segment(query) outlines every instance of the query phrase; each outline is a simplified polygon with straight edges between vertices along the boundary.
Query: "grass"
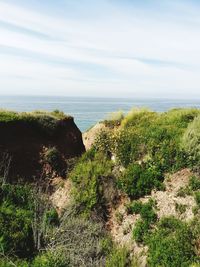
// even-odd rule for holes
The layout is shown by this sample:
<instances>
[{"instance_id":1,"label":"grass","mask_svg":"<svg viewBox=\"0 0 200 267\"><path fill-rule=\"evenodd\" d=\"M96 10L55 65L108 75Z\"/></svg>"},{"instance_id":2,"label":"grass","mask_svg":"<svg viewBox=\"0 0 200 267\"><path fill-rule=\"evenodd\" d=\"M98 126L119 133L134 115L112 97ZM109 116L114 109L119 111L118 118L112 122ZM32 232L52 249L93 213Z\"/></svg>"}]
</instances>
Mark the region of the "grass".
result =
<instances>
[{"instance_id":1,"label":"grass","mask_svg":"<svg viewBox=\"0 0 200 267\"><path fill-rule=\"evenodd\" d=\"M114 154L116 159L117 164L121 165L125 168L125 172L121 176L119 182L120 188L132 198L137 198L150 193L153 188L161 187L164 175L167 173L177 171L183 168L191 166L191 159L189 156L190 151L187 151L183 146L183 136L193 122L197 120L200 113L200 110L196 109L175 109L162 113L158 113L145 109L133 109L122 119L120 128L114 131L111 129L100 133L97 139L95 146L96 150L100 150L106 155L110 155Z\"/></svg>"},{"instance_id":2,"label":"grass","mask_svg":"<svg viewBox=\"0 0 200 267\"><path fill-rule=\"evenodd\" d=\"M107 127L114 128L115 126L119 126L124 118L124 114L122 110L120 110L116 112L113 112L107 115L107 117L103 122Z\"/></svg>"},{"instance_id":3,"label":"grass","mask_svg":"<svg viewBox=\"0 0 200 267\"><path fill-rule=\"evenodd\" d=\"M37 110L32 112L17 112L0 109L0 122L20 121L29 121L32 119L36 119L40 118L44 116L50 117L56 120L67 118L71 118L70 116L66 115L62 112L58 110L55 110L51 112L41 111Z\"/></svg>"},{"instance_id":4,"label":"grass","mask_svg":"<svg viewBox=\"0 0 200 267\"><path fill-rule=\"evenodd\" d=\"M52 136L58 128L59 124L59 120L64 120L72 118L72 117L65 115L64 113L57 110L50 112L39 111L29 112L17 112L2 110L0 110L0 123L4 123L4 124L8 123L12 123L19 122L24 124L30 126L34 127L36 131L40 132L40 133L45 135Z\"/></svg>"},{"instance_id":5,"label":"grass","mask_svg":"<svg viewBox=\"0 0 200 267\"><path fill-rule=\"evenodd\" d=\"M198 239L200 235L200 224L198 220L200 203L200 183L198 175L191 177L188 187L179 190L178 195L182 197L193 193L197 204L194 222L185 223L173 217L164 218L158 220L153 199L145 203L136 200L149 194L154 189L162 189L165 174L190 166L200 158L198 149L199 139L199 122L200 110L194 109L175 109L162 113L158 113L145 109L133 109L126 117L121 113L112 114L106 123L110 126L99 135L93 148L87 152L75 163L69 176L73 183L73 195L75 202L76 216L67 208L59 221L55 209L50 209L45 215L45 222L49 223L53 232L53 239L49 236L55 246L55 254L49 251L45 251L37 256L33 266L68 266L68 252L72 249L75 254L74 260L80 265L82 261L89 266L97 266L103 258L105 266L135 266L128 251L124 248L115 248L107 238L100 224L96 224L91 219L107 219L102 213L107 215L112 202L107 198L112 196L109 190L113 187L117 191L112 191L118 196L116 192L128 195L132 201L127 210L129 214L139 214L140 219L136 223L132 234L135 241L148 246L148 266L152 267L161 266L180 267L189 266L199 261L197 253ZM29 236L26 231L31 223L32 215L27 212L27 191L23 192L23 188L6 185L0 195L4 202L0 207L2 212L1 229L11 241L12 249L16 250L18 238L23 246ZM51 132L56 129L58 120L68 118L64 113L58 111L50 112L37 111L32 113L19 113L1 110L0 115L0 122L22 121L36 125L42 130ZM50 149L46 155L46 162L57 162L58 155L55 149ZM180 215L186 211L187 206L176 203L176 210ZM123 220L123 214L115 213L116 219L120 224ZM5 241L0 240L8 251L11 249ZM190 146L184 145L185 140L189 140ZM20 230L24 230L25 236L20 235ZM111 155L115 156L115 163L111 159ZM71 217L65 218L67 212ZM95 261L89 265L91 258Z\"/></svg>"}]
</instances>

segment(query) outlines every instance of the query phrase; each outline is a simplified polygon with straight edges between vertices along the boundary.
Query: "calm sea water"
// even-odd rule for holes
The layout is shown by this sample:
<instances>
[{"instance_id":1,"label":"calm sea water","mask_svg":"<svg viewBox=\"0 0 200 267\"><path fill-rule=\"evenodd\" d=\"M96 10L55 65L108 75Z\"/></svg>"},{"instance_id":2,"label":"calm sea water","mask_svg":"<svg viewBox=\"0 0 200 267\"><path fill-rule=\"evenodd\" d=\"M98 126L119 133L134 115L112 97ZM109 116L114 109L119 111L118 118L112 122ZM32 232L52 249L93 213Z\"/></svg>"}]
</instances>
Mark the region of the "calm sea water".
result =
<instances>
[{"instance_id":1,"label":"calm sea water","mask_svg":"<svg viewBox=\"0 0 200 267\"><path fill-rule=\"evenodd\" d=\"M125 112L129 111L133 107L147 107L155 111L165 111L172 108L177 107L195 107L200 108L200 99L192 100L186 100L154 99L141 99L137 98L133 99L125 99L103 98L72 97L51 97L43 96L45 97L37 96L0 96L0 108L18 111L26 111L41 110L52 111L58 109L64 112L73 116L77 125L80 129L83 132L99 121L105 118L110 113L115 111L122 110Z\"/></svg>"}]
</instances>

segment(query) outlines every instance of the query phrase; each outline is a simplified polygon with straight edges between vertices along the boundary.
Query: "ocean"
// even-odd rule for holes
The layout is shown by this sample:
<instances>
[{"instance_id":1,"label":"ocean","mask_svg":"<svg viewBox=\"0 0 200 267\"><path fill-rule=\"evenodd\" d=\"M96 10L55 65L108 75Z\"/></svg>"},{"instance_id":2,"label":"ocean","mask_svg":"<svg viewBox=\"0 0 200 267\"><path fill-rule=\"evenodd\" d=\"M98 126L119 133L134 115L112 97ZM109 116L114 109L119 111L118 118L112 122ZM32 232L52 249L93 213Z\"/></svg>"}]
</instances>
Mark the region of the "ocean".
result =
<instances>
[{"instance_id":1,"label":"ocean","mask_svg":"<svg viewBox=\"0 0 200 267\"><path fill-rule=\"evenodd\" d=\"M73 97L65 97L43 96L0 96L0 109L5 109L17 111L28 111L41 110L52 111L58 109L68 114L73 116L76 123L80 130L83 132L100 121L106 118L110 113L115 111L122 110L126 113L133 107L146 107L152 110L161 112L172 108L185 107L193 107L200 108L200 99L189 100L169 99L156 98L154 99L136 98L130 99L120 98L107 98Z\"/></svg>"}]
</instances>

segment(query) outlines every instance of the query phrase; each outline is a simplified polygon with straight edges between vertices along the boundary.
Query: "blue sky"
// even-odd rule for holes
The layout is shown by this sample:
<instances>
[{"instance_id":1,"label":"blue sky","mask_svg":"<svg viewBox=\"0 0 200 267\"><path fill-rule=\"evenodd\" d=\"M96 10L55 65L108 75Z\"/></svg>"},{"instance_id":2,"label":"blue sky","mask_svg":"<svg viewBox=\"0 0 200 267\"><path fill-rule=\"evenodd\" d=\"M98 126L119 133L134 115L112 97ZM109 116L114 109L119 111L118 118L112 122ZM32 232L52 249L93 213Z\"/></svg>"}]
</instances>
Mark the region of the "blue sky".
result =
<instances>
[{"instance_id":1,"label":"blue sky","mask_svg":"<svg viewBox=\"0 0 200 267\"><path fill-rule=\"evenodd\" d=\"M49 95L119 97L156 97L189 98L200 97L200 1L168 0L146 0L142 1L132 0L26 0L0 0L0 94Z\"/></svg>"}]
</instances>

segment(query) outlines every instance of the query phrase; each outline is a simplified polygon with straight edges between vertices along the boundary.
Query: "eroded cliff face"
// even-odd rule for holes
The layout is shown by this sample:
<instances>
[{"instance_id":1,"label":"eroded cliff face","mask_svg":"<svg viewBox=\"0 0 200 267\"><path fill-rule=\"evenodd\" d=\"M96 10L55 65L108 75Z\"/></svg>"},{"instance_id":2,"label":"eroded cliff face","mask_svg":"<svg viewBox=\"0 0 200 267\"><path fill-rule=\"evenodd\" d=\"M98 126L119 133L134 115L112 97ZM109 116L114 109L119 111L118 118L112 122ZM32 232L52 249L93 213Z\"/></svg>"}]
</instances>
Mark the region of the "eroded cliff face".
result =
<instances>
[{"instance_id":1,"label":"eroded cliff face","mask_svg":"<svg viewBox=\"0 0 200 267\"><path fill-rule=\"evenodd\" d=\"M28 120L0 121L0 175L5 177L11 181L21 179L30 181L34 179L44 178L49 175L52 178L58 176L65 176L67 171L67 160L81 155L85 150L82 139L82 134L74 122L73 117L68 117L61 119L54 119L46 117L45 120L39 123L35 120ZM50 165L53 160L59 169L60 167L60 172ZM51 150L49 156L53 158L47 159L46 156L49 150Z\"/></svg>"}]
</instances>

